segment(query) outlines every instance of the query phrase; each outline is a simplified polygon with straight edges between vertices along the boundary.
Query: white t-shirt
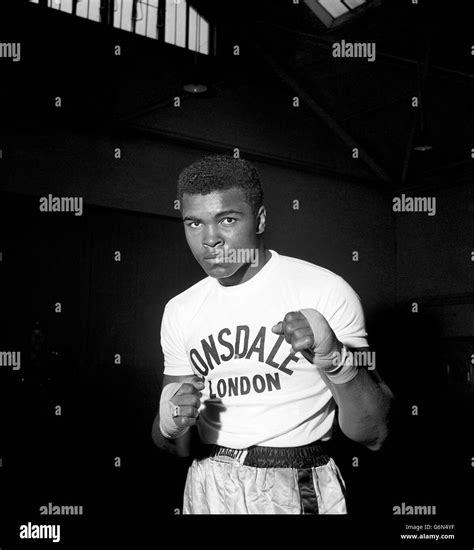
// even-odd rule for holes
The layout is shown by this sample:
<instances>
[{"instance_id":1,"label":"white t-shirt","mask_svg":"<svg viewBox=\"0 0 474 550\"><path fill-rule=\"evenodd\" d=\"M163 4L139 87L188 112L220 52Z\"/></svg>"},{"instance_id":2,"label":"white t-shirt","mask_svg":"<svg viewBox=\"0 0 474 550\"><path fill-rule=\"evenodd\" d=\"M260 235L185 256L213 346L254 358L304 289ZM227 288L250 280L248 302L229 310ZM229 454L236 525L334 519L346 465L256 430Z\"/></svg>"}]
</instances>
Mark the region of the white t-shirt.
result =
<instances>
[{"instance_id":1,"label":"white t-shirt","mask_svg":"<svg viewBox=\"0 0 474 550\"><path fill-rule=\"evenodd\" d=\"M172 299L166 304L161 327L161 340L165 361L164 373L168 375L199 375L205 381L198 425L201 441L236 448L245 448L252 445L292 447L330 438L335 417L335 402L330 391L315 367L299 353L293 354L283 337L272 333L271 328L289 312L305 308L314 308L324 316L340 341L350 348L368 347L364 316L358 295L341 277L328 270L305 261L281 255L270 249L272 257L251 279L238 285L223 287L216 278L208 276Z\"/></svg>"}]
</instances>

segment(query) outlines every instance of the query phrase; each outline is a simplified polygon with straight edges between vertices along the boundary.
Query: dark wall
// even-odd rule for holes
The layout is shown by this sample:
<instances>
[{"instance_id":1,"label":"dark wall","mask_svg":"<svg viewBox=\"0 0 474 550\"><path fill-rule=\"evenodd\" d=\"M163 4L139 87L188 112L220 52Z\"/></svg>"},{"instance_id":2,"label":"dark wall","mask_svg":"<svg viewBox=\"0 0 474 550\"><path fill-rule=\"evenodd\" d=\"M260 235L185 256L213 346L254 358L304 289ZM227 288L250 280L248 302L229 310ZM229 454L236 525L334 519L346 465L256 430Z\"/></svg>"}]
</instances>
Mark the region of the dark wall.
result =
<instances>
[{"instance_id":1,"label":"dark wall","mask_svg":"<svg viewBox=\"0 0 474 550\"><path fill-rule=\"evenodd\" d=\"M1 239L3 283L0 290L3 307L1 336L5 349L29 349L31 333L35 322L39 320L49 352L55 352L69 362L61 376L75 375L85 381L95 382L98 376L126 377L131 379L141 394L141 407L155 407L162 362L159 335L162 311L167 300L201 277L201 271L188 252L180 224L175 219L100 208L85 204L83 216L76 216L72 213L40 213L35 199L5 194L1 201ZM114 361L115 354L121 354L121 365L116 365ZM55 312L56 303L60 303L61 313ZM115 261L116 252L120 252L120 261ZM34 374L33 367L27 374Z\"/></svg>"},{"instance_id":2,"label":"dark wall","mask_svg":"<svg viewBox=\"0 0 474 550\"><path fill-rule=\"evenodd\" d=\"M0 373L0 396L2 417L11 421L2 424L2 454L4 471L8 471L7 485L13 517L36 516L39 505L52 501L82 504L89 513L89 530L96 520L101 527L121 513L142 518L180 507L182 474L179 463L170 463L168 476L162 473L168 466L167 458L159 457L151 438L151 426L158 407L163 364L159 337L162 311L167 300L202 276L186 250L181 226L175 219L86 206L82 217L64 213L39 213L37 200L3 193L0 197L0 240L2 279L0 287L0 349L21 351L21 369L14 371L4 366ZM35 327L44 338L36 347L33 341ZM168 500L155 499L157 489L170 496ZM121 457L121 469L114 467L115 457ZM113 261L116 250L121 253L121 262ZM56 303L61 303L61 313L54 312ZM115 364L115 354L121 354L120 364ZM56 414L58 404L62 408L60 416Z\"/></svg>"},{"instance_id":3,"label":"dark wall","mask_svg":"<svg viewBox=\"0 0 474 550\"><path fill-rule=\"evenodd\" d=\"M459 293L472 293L474 288L474 278L472 272L472 244L474 209L474 186L450 187L432 193L425 191L422 196L436 196L436 215L430 216L424 213L403 213L396 216L396 227L399 271L398 286L398 298L401 300L419 296L447 295ZM466 334L474 334L473 325Z\"/></svg>"}]
</instances>

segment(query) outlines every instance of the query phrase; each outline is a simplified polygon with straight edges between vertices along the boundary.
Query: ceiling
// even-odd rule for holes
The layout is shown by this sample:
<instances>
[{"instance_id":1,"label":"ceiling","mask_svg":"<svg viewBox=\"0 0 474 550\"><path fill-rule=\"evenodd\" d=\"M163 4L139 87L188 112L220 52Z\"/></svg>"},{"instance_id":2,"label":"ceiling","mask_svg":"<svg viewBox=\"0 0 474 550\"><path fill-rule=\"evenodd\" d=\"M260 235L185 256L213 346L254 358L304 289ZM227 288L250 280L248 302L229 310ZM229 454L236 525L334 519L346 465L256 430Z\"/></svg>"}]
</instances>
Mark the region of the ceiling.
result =
<instances>
[{"instance_id":1,"label":"ceiling","mask_svg":"<svg viewBox=\"0 0 474 550\"><path fill-rule=\"evenodd\" d=\"M276 2L269 0L239 2L239 9L227 13L224 3L213 0L194 0L203 13L215 14L215 18L246 38L257 64L262 62L279 77L283 84L312 100L312 115L339 136L344 155L355 144L365 152L365 163L373 174L381 180L399 186L446 181L472 181L473 172L471 154L474 135L474 71L471 52L472 42L472 10L468 1L451 3L433 0L419 0L417 5L408 0L384 0L352 22L329 31L307 7L302 0L296 5L289 1ZM332 56L332 44L339 41L376 44L376 62L369 62L365 59L337 59ZM427 142L433 146L432 150L422 153L413 150L420 110L412 108L412 98L419 95L420 85Z\"/></svg>"},{"instance_id":2,"label":"ceiling","mask_svg":"<svg viewBox=\"0 0 474 550\"><path fill-rule=\"evenodd\" d=\"M25 41L25 62L5 66L0 112L8 124L29 128L49 125L78 126L140 132L213 150L231 150L237 146L249 156L290 167L357 180L387 190L471 183L473 178L474 96L469 2L457 2L456 10L443 7L448 2L420 0L417 6L406 0L384 0L359 18L335 30L327 30L301 0L297 5L288 0L241 0L238 5L215 0L192 0L192 4L217 27L217 56L197 56L185 50L65 14L26 3L17 3L14 8L22 11L22 23L15 34ZM376 61L332 57L332 43L342 41L376 43ZM423 153L413 151L416 124L421 110L412 108L412 97L418 95L421 82L426 133L433 150ZM201 98L183 92L182 85L195 75L196 67L210 86L210 92ZM59 91L68 99L60 114L47 101ZM0 27L10 32L18 18L1 18ZM110 53L117 42L122 45L122 56L114 57ZM300 97L300 107L293 108L293 97ZM233 55L233 46L240 45L240 56ZM182 98L179 109L174 104L175 96ZM352 149L358 148L360 158L353 158Z\"/></svg>"}]
</instances>

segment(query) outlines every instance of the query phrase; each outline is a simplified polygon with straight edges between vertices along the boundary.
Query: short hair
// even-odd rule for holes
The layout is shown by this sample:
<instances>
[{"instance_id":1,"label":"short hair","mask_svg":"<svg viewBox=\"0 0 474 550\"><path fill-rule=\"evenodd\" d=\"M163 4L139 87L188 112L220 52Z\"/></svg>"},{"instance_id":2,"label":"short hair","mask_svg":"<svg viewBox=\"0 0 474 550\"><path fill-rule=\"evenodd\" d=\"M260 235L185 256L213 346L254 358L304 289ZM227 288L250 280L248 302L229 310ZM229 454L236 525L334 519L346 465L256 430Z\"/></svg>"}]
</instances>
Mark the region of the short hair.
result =
<instances>
[{"instance_id":1,"label":"short hair","mask_svg":"<svg viewBox=\"0 0 474 550\"><path fill-rule=\"evenodd\" d=\"M263 191L257 170L251 163L245 160L227 155L215 155L205 157L184 169L178 177L177 196L182 210L182 203L184 192L193 195L200 194L205 195L214 191L227 190L233 188L238 188L243 190L246 200L251 206L255 215L263 202Z\"/></svg>"}]
</instances>

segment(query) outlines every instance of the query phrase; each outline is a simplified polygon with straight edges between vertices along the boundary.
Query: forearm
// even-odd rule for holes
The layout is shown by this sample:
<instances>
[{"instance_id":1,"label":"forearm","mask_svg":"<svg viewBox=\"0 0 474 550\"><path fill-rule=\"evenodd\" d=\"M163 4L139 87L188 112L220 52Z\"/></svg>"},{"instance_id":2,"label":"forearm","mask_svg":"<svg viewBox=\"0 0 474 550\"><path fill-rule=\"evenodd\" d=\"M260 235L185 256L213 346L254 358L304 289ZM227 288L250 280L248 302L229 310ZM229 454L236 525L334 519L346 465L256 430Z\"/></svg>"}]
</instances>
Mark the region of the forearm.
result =
<instances>
[{"instance_id":1,"label":"forearm","mask_svg":"<svg viewBox=\"0 0 474 550\"><path fill-rule=\"evenodd\" d=\"M393 397L389 388L382 382L377 383L371 376L365 368L359 368L358 374L350 381L344 384L330 384L339 408L338 418L340 427L343 433L352 440L362 444L372 450L378 450L388 435L388 418ZM328 382L328 377L323 374L324 379Z\"/></svg>"}]
</instances>

